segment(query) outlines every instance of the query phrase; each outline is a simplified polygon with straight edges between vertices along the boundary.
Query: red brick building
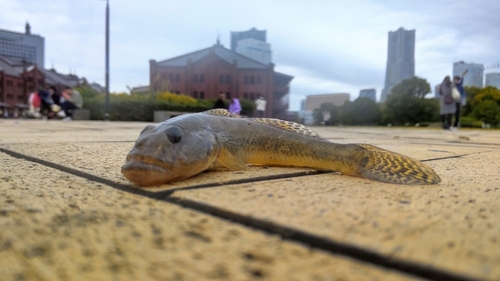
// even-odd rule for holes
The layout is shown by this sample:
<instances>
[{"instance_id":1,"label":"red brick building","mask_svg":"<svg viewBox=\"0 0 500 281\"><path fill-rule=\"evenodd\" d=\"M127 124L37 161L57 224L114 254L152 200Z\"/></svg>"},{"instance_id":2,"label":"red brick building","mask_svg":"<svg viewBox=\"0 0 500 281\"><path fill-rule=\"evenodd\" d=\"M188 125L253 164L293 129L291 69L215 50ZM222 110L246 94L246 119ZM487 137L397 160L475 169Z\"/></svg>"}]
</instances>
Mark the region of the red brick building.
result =
<instances>
[{"instance_id":1,"label":"red brick building","mask_svg":"<svg viewBox=\"0 0 500 281\"><path fill-rule=\"evenodd\" d=\"M225 93L227 98L234 98L255 100L259 94L267 100L266 117L279 117L288 109L289 97L289 84L294 77L274 71L274 64L266 65L227 49L218 43L214 46L177 57L158 62L154 60L150 60L150 91L169 91L175 93L188 95L195 98L208 99L217 99L220 93Z\"/></svg>"},{"instance_id":2,"label":"red brick building","mask_svg":"<svg viewBox=\"0 0 500 281\"><path fill-rule=\"evenodd\" d=\"M36 64L24 64L16 63L0 55L0 110L8 112L8 115L13 116L16 108L22 108L27 105L29 94L43 88L44 89L50 86L54 86L60 92L64 86L69 86L73 87L80 84L85 83L85 79L81 79L74 75L66 75L58 73L54 70L46 70L42 68L38 68Z\"/></svg>"}]
</instances>

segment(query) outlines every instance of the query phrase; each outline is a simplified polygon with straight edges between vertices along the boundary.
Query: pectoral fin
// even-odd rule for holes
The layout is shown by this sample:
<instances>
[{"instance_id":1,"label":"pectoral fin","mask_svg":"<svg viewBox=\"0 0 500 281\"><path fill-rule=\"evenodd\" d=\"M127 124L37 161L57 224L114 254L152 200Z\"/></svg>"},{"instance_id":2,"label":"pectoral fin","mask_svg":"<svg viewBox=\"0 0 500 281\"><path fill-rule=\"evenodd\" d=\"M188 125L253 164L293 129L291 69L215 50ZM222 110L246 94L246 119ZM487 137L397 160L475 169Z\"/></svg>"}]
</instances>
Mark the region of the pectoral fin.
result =
<instances>
[{"instance_id":1,"label":"pectoral fin","mask_svg":"<svg viewBox=\"0 0 500 281\"><path fill-rule=\"evenodd\" d=\"M244 170L248 169L248 167L243 161L227 150L227 149L223 148L220 153L218 158L217 159L218 164L222 165L226 167L231 170Z\"/></svg>"}]
</instances>

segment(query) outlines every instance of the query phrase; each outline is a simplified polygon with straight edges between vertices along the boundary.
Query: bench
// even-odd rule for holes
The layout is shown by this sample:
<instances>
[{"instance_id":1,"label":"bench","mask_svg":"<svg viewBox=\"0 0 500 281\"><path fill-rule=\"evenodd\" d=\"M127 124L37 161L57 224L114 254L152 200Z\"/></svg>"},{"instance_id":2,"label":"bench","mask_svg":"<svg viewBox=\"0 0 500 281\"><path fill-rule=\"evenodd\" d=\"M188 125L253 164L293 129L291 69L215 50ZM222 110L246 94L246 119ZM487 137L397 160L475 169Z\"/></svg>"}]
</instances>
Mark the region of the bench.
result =
<instances>
[{"instance_id":1,"label":"bench","mask_svg":"<svg viewBox=\"0 0 500 281\"><path fill-rule=\"evenodd\" d=\"M159 123L169 119L183 114L188 114L193 113L195 112L189 112L171 111L154 111L154 121L155 123Z\"/></svg>"},{"instance_id":2,"label":"bench","mask_svg":"<svg viewBox=\"0 0 500 281\"><path fill-rule=\"evenodd\" d=\"M90 120L90 110L88 109L77 109L73 111L73 114L72 119L75 120Z\"/></svg>"}]
</instances>

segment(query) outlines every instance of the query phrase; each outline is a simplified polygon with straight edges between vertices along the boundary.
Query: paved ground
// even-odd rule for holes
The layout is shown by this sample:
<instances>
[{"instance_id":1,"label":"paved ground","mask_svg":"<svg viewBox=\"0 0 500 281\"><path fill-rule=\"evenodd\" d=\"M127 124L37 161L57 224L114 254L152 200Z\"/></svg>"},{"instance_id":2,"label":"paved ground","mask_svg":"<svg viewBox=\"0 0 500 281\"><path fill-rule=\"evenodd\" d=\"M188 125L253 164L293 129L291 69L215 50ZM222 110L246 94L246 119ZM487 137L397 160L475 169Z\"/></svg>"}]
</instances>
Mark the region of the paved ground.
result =
<instances>
[{"instance_id":1,"label":"paved ground","mask_svg":"<svg viewBox=\"0 0 500 281\"><path fill-rule=\"evenodd\" d=\"M129 184L119 172L125 156L146 123L33 121L0 120L0 280L388 280L500 280L500 131L478 130L443 131L436 129L368 128L315 128L319 133L337 143L369 143L426 161L442 178L442 184L431 186L405 186L386 184L336 174L304 169L255 167L243 172L222 171L205 173L179 183L141 190Z\"/></svg>"}]
</instances>

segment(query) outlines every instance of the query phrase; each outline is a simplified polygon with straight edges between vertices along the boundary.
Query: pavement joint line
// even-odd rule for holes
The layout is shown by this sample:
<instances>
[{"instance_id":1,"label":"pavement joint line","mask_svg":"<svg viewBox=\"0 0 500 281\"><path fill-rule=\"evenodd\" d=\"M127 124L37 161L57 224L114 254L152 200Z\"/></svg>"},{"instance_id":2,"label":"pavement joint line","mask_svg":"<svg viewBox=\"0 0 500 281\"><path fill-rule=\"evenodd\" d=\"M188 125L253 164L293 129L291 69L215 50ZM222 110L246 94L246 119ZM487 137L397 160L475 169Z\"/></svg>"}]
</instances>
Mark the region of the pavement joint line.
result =
<instances>
[{"instance_id":1,"label":"pavement joint line","mask_svg":"<svg viewBox=\"0 0 500 281\"><path fill-rule=\"evenodd\" d=\"M469 154L462 154L460 155L447 156L443 157L433 158L428 159L420 160L420 162L426 162L439 160L443 160L457 158L462 158L460 157L471 155Z\"/></svg>"},{"instance_id":2,"label":"pavement joint line","mask_svg":"<svg viewBox=\"0 0 500 281\"><path fill-rule=\"evenodd\" d=\"M144 190L128 185L122 184L93 175L81 171L48 161L33 157L0 147L0 151L13 157L36 163L68 173L85 179L107 185L122 191L147 197L203 213L230 222L239 224L260 231L273 235L278 235L281 239L306 245L312 248L324 251L334 255L339 255L363 262L369 263L375 266L380 267L431 280L470 281L479 279L458 275L452 272L442 269L435 268L419 263L382 255L382 254L350 244L340 242L280 224L240 214L209 205L204 203L182 198L171 197L172 193L178 190L183 190L186 188L181 188L165 191L167 192L153 192ZM226 185L229 183L221 183L214 186ZM305 176L307 172L300 172L301 176ZM313 171L311 172L321 173L326 171ZM450 156L455 159L458 156Z\"/></svg>"},{"instance_id":3,"label":"pavement joint line","mask_svg":"<svg viewBox=\"0 0 500 281\"><path fill-rule=\"evenodd\" d=\"M443 280L456 281L464 281L481 280L476 278L456 274L446 270L436 268L419 263L405 260L383 255L374 251L368 250L355 245L340 242L300 230L272 222L233 212L209 205L204 203L182 198L169 197L162 200L167 202L207 214L270 234L277 235L282 239L308 246L312 248L324 251L334 255L339 255L387 269L401 272L405 274L437 281Z\"/></svg>"}]
</instances>

